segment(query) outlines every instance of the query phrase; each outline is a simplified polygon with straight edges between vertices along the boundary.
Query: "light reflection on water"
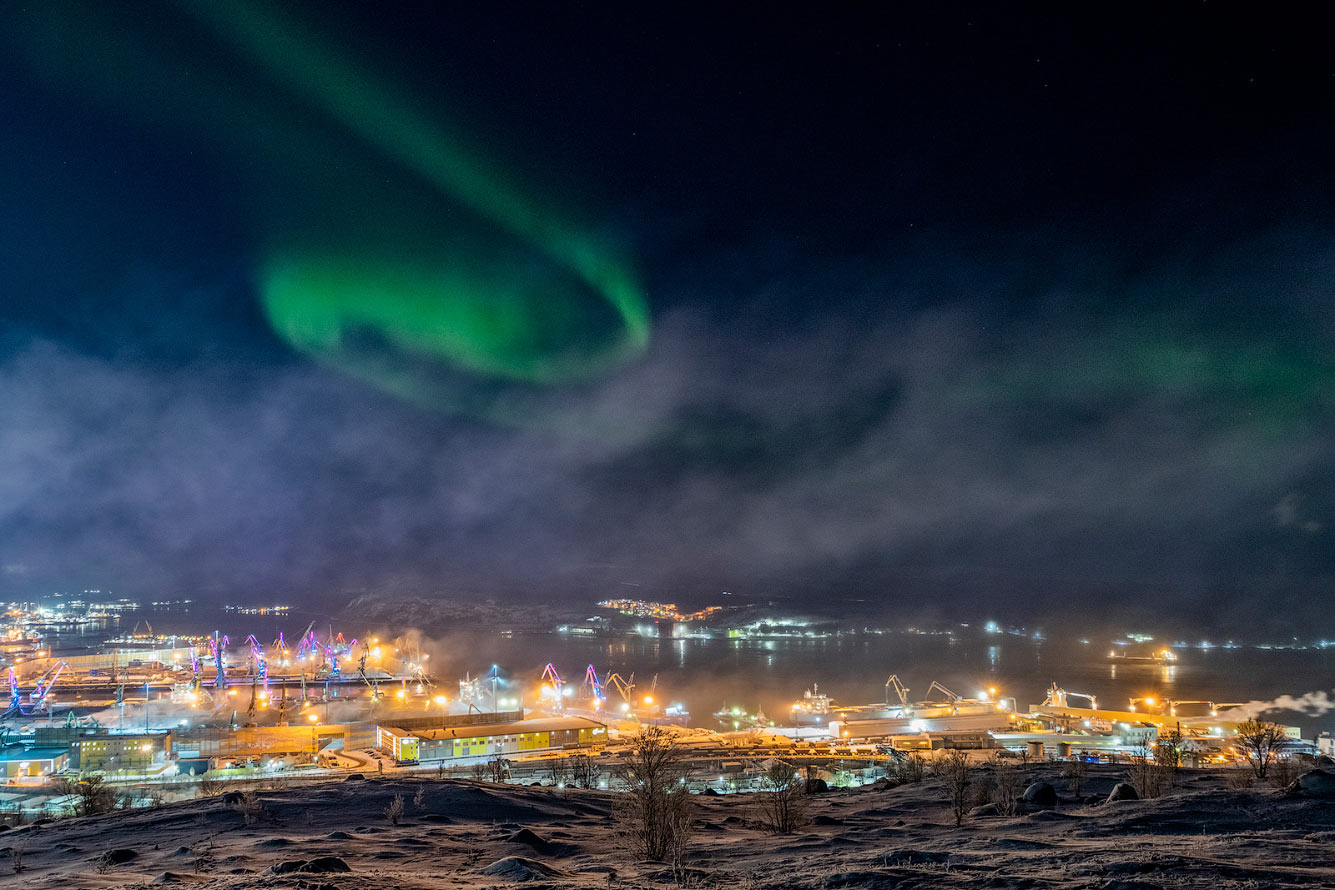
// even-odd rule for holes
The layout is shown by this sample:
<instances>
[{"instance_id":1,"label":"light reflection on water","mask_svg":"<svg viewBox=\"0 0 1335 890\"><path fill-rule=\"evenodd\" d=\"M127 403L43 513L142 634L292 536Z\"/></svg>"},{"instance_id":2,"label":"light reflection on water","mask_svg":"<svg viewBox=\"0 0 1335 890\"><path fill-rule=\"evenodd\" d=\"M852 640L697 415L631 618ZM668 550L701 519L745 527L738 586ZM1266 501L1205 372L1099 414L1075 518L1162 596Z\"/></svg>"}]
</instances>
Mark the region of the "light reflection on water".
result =
<instances>
[{"instance_id":1,"label":"light reflection on water","mask_svg":"<svg viewBox=\"0 0 1335 890\"><path fill-rule=\"evenodd\" d=\"M1181 699L1238 702L1335 688L1335 650L1178 649L1179 662L1166 666L1153 661L1109 663L1104 647L1051 637L1046 642L1019 636L894 634L805 639L661 639L641 636L593 637L515 632L509 636L475 630L427 634L432 666L445 690L453 686L456 678L498 664L504 674L536 683L546 663L551 662L565 675L578 675L592 663L602 676L614 671L647 679L657 673L663 700L685 703L701 726L711 724L710 715L724 700L785 715L793 701L814 684L842 705L885 701L884 678L895 672L911 687L910 697L922 697L933 679L962 692L997 686L1001 695L1014 696L1022 707L1041 700L1053 681L1072 692L1093 693L1110 708L1131 698L1165 694ZM224 632L250 627L261 639L274 638L281 629L294 639L309 620L227 616ZM186 626L174 629L154 615L152 624L161 632L196 630L213 619L197 616ZM1326 721L1293 720L1306 728L1335 728L1335 713Z\"/></svg>"}]
</instances>

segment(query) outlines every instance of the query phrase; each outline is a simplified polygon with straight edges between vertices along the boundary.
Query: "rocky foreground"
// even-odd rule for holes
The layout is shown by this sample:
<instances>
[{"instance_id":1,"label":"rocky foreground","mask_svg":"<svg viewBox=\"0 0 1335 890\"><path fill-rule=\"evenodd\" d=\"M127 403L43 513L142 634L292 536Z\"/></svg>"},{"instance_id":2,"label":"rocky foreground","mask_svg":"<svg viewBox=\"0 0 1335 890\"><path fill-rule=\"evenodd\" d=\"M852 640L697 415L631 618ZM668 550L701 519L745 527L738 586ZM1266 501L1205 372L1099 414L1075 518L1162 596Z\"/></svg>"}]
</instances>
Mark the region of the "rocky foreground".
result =
<instances>
[{"instance_id":1,"label":"rocky foreground","mask_svg":"<svg viewBox=\"0 0 1335 890\"><path fill-rule=\"evenodd\" d=\"M753 795L700 796L688 859L683 871L631 860L618 841L612 794L424 779L344 781L258 795L258 802L219 797L143 810L29 825L0 832L0 887L89 888L163 885L227 888L307 888L311 890L376 890L380 888L625 888L683 886L737 888L1092 888L1106 889L1335 887L1335 801L1269 789L1236 790L1223 774L1189 773L1161 799L1100 802L1124 776L1117 767L1094 768L1077 802L1050 766L1029 769L1026 782L1049 780L1059 794L1054 805L1025 804L1017 816L973 815L957 829L940 787L931 781L891 788L835 790L809 797L810 824L796 834L778 835L763 830ZM404 800L404 815L396 826L385 815L397 795Z\"/></svg>"}]
</instances>

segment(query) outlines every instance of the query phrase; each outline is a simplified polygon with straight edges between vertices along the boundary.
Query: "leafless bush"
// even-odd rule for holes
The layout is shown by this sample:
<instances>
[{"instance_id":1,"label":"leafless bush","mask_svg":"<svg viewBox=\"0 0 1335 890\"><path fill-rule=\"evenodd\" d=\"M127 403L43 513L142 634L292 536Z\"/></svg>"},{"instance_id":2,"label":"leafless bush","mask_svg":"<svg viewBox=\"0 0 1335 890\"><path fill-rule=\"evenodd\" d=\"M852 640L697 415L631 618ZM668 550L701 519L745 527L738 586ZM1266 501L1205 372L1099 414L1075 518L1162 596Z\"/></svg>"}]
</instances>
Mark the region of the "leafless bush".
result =
<instances>
[{"instance_id":1,"label":"leafless bush","mask_svg":"<svg viewBox=\"0 0 1335 890\"><path fill-rule=\"evenodd\" d=\"M9 853L12 872L19 875L26 867L23 863L23 859L27 844L31 837L26 837L21 841L10 846Z\"/></svg>"},{"instance_id":2,"label":"leafless bush","mask_svg":"<svg viewBox=\"0 0 1335 890\"><path fill-rule=\"evenodd\" d=\"M1174 778L1175 768L1161 762L1148 749L1141 747L1137 756L1132 759L1129 770L1128 779L1141 799L1147 799L1160 797L1171 788Z\"/></svg>"},{"instance_id":3,"label":"leafless bush","mask_svg":"<svg viewBox=\"0 0 1335 890\"><path fill-rule=\"evenodd\" d=\"M499 757L494 757L485 764L486 769L485 774L487 780L496 783L504 783L508 777L509 771L507 761Z\"/></svg>"},{"instance_id":4,"label":"leafless bush","mask_svg":"<svg viewBox=\"0 0 1335 890\"><path fill-rule=\"evenodd\" d=\"M1022 780L1019 768L1011 759L999 757L995 754L988 760L992 768L989 791L989 802L996 806L998 814L1002 816L1013 816L1017 813L1020 797Z\"/></svg>"},{"instance_id":5,"label":"leafless bush","mask_svg":"<svg viewBox=\"0 0 1335 890\"><path fill-rule=\"evenodd\" d=\"M1287 739L1282 726L1271 722L1251 719L1237 725L1237 745L1256 777L1262 780L1266 779L1271 766L1276 760L1279 754L1287 746Z\"/></svg>"},{"instance_id":6,"label":"leafless bush","mask_svg":"<svg viewBox=\"0 0 1335 890\"><path fill-rule=\"evenodd\" d=\"M254 825L262 815L264 806L257 793L253 791L241 792L232 807L240 813L246 826Z\"/></svg>"},{"instance_id":7,"label":"leafless bush","mask_svg":"<svg viewBox=\"0 0 1335 890\"><path fill-rule=\"evenodd\" d=\"M1064 764L1061 771L1061 777L1066 780L1069 789L1073 795L1079 796L1088 773L1088 764L1078 756L1076 756Z\"/></svg>"},{"instance_id":8,"label":"leafless bush","mask_svg":"<svg viewBox=\"0 0 1335 890\"><path fill-rule=\"evenodd\" d=\"M470 768L470 773L473 779L478 780L486 780L488 774L487 765L486 763L475 763Z\"/></svg>"},{"instance_id":9,"label":"leafless bush","mask_svg":"<svg viewBox=\"0 0 1335 890\"><path fill-rule=\"evenodd\" d=\"M1227 769L1225 774L1226 782L1230 789L1236 791L1249 791L1255 788L1257 781L1255 774L1250 768L1239 768Z\"/></svg>"},{"instance_id":10,"label":"leafless bush","mask_svg":"<svg viewBox=\"0 0 1335 890\"><path fill-rule=\"evenodd\" d=\"M585 788L595 788L598 778L598 769L592 757L586 754L578 754L569 758L571 781L576 787Z\"/></svg>"},{"instance_id":11,"label":"leafless bush","mask_svg":"<svg viewBox=\"0 0 1335 890\"><path fill-rule=\"evenodd\" d=\"M776 762L766 770L761 779L762 790L759 797L760 820L774 833L790 833L806 825L808 821L806 785L805 777L790 764L783 762Z\"/></svg>"},{"instance_id":12,"label":"leafless bush","mask_svg":"<svg viewBox=\"0 0 1335 890\"><path fill-rule=\"evenodd\" d=\"M414 809L420 810L423 806L426 787L425 785L419 785L416 790L413 796L412 801Z\"/></svg>"},{"instance_id":13,"label":"leafless bush","mask_svg":"<svg viewBox=\"0 0 1335 890\"><path fill-rule=\"evenodd\" d=\"M1275 759L1269 771L1268 779L1276 788L1286 788L1295 782L1304 771L1298 760L1291 756L1289 757L1279 757Z\"/></svg>"},{"instance_id":14,"label":"leafless bush","mask_svg":"<svg viewBox=\"0 0 1335 890\"><path fill-rule=\"evenodd\" d=\"M197 796L204 797L214 796L222 793L226 788L227 783L223 780L217 777L209 775L206 771L200 778L197 784Z\"/></svg>"},{"instance_id":15,"label":"leafless bush","mask_svg":"<svg viewBox=\"0 0 1335 890\"><path fill-rule=\"evenodd\" d=\"M1155 762L1176 772L1181 764L1183 736L1179 729L1174 729L1165 733L1161 733L1154 748L1154 756Z\"/></svg>"},{"instance_id":16,"label":"leafless bush","mask_svg":"<svg viewBox=\"0 0 1335 890\"><path fill-rule=\"evenodd\" d=\"M93 776L76 782L62 778L52 781L52 791L58 795L72 795L76 798L72 807L74 816L87 816L107 813L123 805L127 797L105 782L101 776Z\"/></svg>"},{"instance_id":17,"label":"leafless bush","mask_svg":"<svg viewBox=\"0 0 1335 890\"><path fill-rule=\"evenodd\" d=\"M942 784L951 807L957 826L961 825L970 803L970 792L973 782L973 769L966 753L956 748L940 752L932 764L932 773Z\"/></svg>"},{"instance_id":18,"label":"leafless bush","mask_svg":"<svg viewBox=\"0 0 1335 890\"><path fill-rule=\"evenodd\" d=\"M385 809L385 815L392 825L397 826L404 814L405 807L403 795L397 793L392 799L390 803Z\"/></svg>"},{"instance_id":19,"label":"leafless bush","mask_svg":"<svg viewBox=\"0 0 1335 890\"><path fill-rule=\"evenodd\" d=\"M914 752L900 757L891 757L886 766L886 777L893 783L897 785L921 783L926 775L927 761L921 754Z\"/></svg>"},{"instance_id":20,"label":"leafless bush","mask_svg":"<svg viewBox=\"0 0 1335 890\"><path fill-rule=\"evenodd\" d=\"M670 861L675 869L679 866L690 834L693 805L685 782L687 771L683 751L674 744L672 734L660 726L647 726L631 740L630 755L618 766L616 775L627 791L617 800L622 838L632 853L650 861Z\"/></svg>"},{"instance_id":21,"label":"leafless bush","mask_svg":"<svg viewBox=\"0 0 1335 890\"><path fill-rule=\"evenodd\" d=\"M548 777L554 785L563 787L569 781L570 775L570 770L565 757L557 756L549 760L547 769Z\"/></svg>"}]
</instances>

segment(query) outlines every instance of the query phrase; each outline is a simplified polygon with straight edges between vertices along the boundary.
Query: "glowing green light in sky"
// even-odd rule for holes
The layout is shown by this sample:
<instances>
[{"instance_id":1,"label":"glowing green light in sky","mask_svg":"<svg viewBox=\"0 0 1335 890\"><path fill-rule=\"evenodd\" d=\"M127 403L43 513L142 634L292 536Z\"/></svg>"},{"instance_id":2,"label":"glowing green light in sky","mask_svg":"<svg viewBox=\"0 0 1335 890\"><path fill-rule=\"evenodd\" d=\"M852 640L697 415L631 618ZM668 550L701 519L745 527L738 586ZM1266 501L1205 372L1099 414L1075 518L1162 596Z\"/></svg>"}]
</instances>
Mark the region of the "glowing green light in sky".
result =
<instances>
[{"instance_id":1,"label":"glowing green light in sky","mask_svg":"<svg viewBox=\"0 0 1335 890\"><path fill-rule=\"evenodd\" d=\"M464 370L520 381L554 383L587 377L644 350L649 338L649 315L636 281L623 263L591 234L525 194L492 165L469 150L434 119L364 70L356 70L313 37L260 7L237 3L191 2L189 8L277 80L457 202L549 260L555 275L515 275L510 261L425 253L385 255L383 236L368 228L363 237L374 246L370 257L360 255L361 238L336 250L296 248L279 234L261 273L265 308L276 330L298 349L326 362L356 365L354 372L403 392L403 374L388 375L380 362L360 361L346 352L348 335L357 330L372 330L387 347L403 351L411 359L438 359ZM562 339L582 313L575 305L590 298L603 301L615 311L620 331L608 341L574 350Z\"/></svg>"}]
</instances>

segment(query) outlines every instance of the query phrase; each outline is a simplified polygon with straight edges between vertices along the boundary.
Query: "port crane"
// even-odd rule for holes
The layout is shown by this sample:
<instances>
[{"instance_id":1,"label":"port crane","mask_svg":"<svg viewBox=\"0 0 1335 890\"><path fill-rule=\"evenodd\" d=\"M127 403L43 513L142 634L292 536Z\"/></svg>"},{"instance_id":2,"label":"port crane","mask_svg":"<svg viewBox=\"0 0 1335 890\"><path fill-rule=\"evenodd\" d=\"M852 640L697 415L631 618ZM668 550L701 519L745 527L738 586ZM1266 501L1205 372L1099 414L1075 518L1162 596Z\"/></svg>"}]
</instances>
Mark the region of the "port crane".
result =
<instances>
[{"instance_id":1,"label":"port crane","mask_svg":"<svg viewBox=\"0 0 1335 890\"><path fill-rule=\"evenodd\" d=\"M250 644L250 657L252 678L258 677L263 689L264 695L267 699L268 691L268 663L261 645L253 634L247 637L246 642Z\"/></svg>"},{"instance_id":2,"label":"port crane","mask_svg":"<svg viewBox=\"0 0 1335 890\"><path fill-rule=\"evenodd\" d=\"M891 674L885 682L885 699L887 706L892 703L890 697L892 689L899 699L902 712L906 713L912 710L908 697L910 690L908 687L904 686L896 674Z\"/></svg>"},{"instance_id":3,"label":"port crane","mask_svg":"<svg viewBox=\"0 0 1335 890\"><path fill-rule=\"evenodd\" d=\"M40 713L50 713L48 699L52 688L59 678L67 664L65 661L60 661L50 667L37 679L33 691L28 695L29 703L25 708L14 667L10 666L8 674L10 690L10 703L2 717L19 716L30 716Z\"/></svg>"},{"instance_id":4,"label":"port crane","mask_svg":"<svg viewBox=\"0 0 1335 890\"><path fill-rule=\"evenodd\" d=\"M1097 701L1095 695L1067 691L1061 687L1054 681L1048 691L1044 704L1045 706L1065 708L1070 706L1067 700L1072 697L1080 698L1087 701L1089 709L1097 711Z\"/></svg>"},{"instance_id":5,"label":"port crane","mask_svg":"<svg viewBox=\"0 0 1335 890\"><path fill-rule=\"evenodd\" d=\"M369 647L363 644L364 650L358 662L358 674L366 685L371 691L371 700L373 705L381 700L381 694L378 685L378 679L373 683L367 676L365 669L366 663L369 653Z\"/></svg>"},{"instance_id":6,"label":"port crane","mask_svg":"<svg viewBox=\"0 0 1335 890\"><path fill-rule=\"evenodd\" d=\"M228 637L215 630L213 637L209 640L210 653L215 665L215 676L214 689L224 689L227 685L224 663L224 652L230 641Z\"/></svg>"},{"instance_id":7,"label":"port crane","mask_svg":"<svg viewBox=\"0 0 1335 890\"><path fill-rule=\"evenodd\" d=\"M594 667L591 663L587 668L584 684L588 686L596 707L600 703L606 701L605 689L604 685L599 679Z\"/></svg>"},{"instance_id":8,"label":"port crane","mask_svg":"<svg viewBox=\"0 0 1335 890\"><path fill-rule=\"evenodd\" d=\"M944 696L946 701L951 703L958 702L963 697L954 692L937 681L934 680L930 685L927 693L930 698L933 691L938 691Z\"/></svg>"},{"instance_id":9,"label":"port crane","mask_svg":"<svg viewBox=\"0 0 1335 890\"><path fill-rule=\"evenodd\" d=\"M542 698L549 699L555 709L563 708L563 699L564 681L552 663L548 663L544 668L541 678L540 694Z\"/></svg>"},{"instance_id":10,"label":"port crane","mask_svg":"<svg viewBox=\"0 0 1335 890\"><path fill-rule=\"evenodd\" d=\"M628 707L633 707L633 703L631 694L635 688L634 677L633 672L629 679L622 678L618 673L614 672L604 680L604 687L610 684L622 698L625 703Z\"/></svg>"}]
</instances>

